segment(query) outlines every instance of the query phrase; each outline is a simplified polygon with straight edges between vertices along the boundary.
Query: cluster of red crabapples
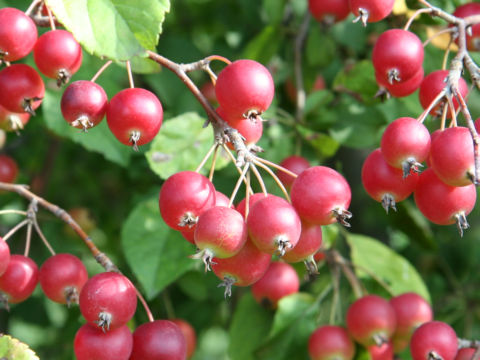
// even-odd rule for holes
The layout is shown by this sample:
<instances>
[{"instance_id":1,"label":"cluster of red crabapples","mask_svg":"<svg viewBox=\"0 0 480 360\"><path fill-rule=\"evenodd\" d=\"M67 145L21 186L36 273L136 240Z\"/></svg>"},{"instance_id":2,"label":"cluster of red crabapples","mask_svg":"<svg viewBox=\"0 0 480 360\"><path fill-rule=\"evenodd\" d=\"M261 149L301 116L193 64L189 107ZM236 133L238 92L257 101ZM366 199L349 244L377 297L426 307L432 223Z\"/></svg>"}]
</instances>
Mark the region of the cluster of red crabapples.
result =
<instances>
[{"instance_id":1,"label":"cluster of red crabapples","mask_svg":"<svg viewBox=\"0 0 480 360\"><path fill-rule=\"evenodd\" d=\"M368 295L358 299L349 306L346 315L346 327L327 325L317 328L310 336L308 346L310 358L314 360L326 360L335 357L342 360L350 360L354 358L356 342L367 350L372 360L392 360L396 354L410 347L410 352L413 360L439 359L448 360L460 359L466 353L472 356L475 349L471 348L458 350L459 345L455 331L448 324L438 321L433 321L433 314L430 304L416 293L406 293L393 297L388 301L376 295Z\"/></svg>"},{"instance_id":2,"label":"cluster of red crabapples","mask_svg":"<svg viewBox=\"0 0 480 360\"><path fill-rule=\"evenodd\" d=\"M196 172L184 171L175 174L167 179L160 190L159 205L161 216L168 226L181 232L185 239L194 244L199 252L192 257L203 259L207 271L211 268L222 281L226 289L225 294L230 295L231 285L246 286L254 284L263 276L269 266L273 255L279 255L284 261L293 263L304 261L311 271L315 268L314 256L322 244L322 225L328 225L338 221L348 226L346 220L352 216L348 210L351 197L350 187L342 175L330 168L322 166L312 166L302 170L291 186L291 203L280 197L270 194L259 193L251 194L234 206L225 195L215 190L214 186L208 178Z\"/></svg>"},{"instance_id":3,"label":"cluster of red crabapples","mask_svg":"<svg viewBox=\"0 0 480 360\"><path fill-rule=\"evenodd\" d=\"M45 86L42 78L35 69L28 65L19 63L10 64L15 61L20 60L33 51L34 61L40 73L49 78L56 79L59 86L67 83L71 77L80 68L82 61L82 49L71 33L65 30L51 30L38 37L36 25L29 16L16 8L2 8L0 12L0 61L7 65L0 73L0 127L8 131L17 131L22 128L40 105L45 93ZM95 126L106 116L108 125L114 136L123 144L133 146L134 149L151 141L159 131L163 120L163 108L157 97L149 91L139 88L130 88L122 90L109 101L103 88L93 81L79 80L69 85L62 96L61 109L64 119L72 126L86 131Z\"/></svg>"},{"instance_id":4,"label":"cluster of red crabapples","mask_svg":"<svg viewBox=\"0 0 480 360\"><path fill-rule=\"evenodd\" d=\"M132 334L127 324L134 315L137 305L137 295L133 284L124 276L115 272L105 272L95 275L89 279L85 266L76 256L69 254L57 254L48 258L39 269L36 264L30 257L11 253L7 242L0 238L0 301L7 309L9 304L21 303L31 295L39 282L44 293L50 300L62 304L78 304L86 323L77 331L74 342L74 349L77 360L101 359L106 360L146 360L162 358L177 360L183 360L192 355L195 347L195 333L191 325L181 319L152 321L138 326Z\"/></svg>"}]
</instances>

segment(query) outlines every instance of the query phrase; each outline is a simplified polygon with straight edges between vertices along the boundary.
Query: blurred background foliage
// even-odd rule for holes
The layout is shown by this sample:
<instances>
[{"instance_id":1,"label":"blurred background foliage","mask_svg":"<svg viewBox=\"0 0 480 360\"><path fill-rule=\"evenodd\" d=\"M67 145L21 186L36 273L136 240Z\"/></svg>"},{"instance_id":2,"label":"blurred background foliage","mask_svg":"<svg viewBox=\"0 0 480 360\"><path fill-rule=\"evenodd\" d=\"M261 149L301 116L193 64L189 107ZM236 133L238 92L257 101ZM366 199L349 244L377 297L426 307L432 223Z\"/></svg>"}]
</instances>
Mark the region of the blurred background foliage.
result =
<instances>
[{"instance_id":1,"label":"blurred background foliage","mask_svg":"<svg viewBox=\"0 0 480 360\"><path fill-rule=\"evenodd\" d=\"M294 80L294 42L307 10L306 0L174 0L165 20L157 51L175 62L188 63L216 53L230 59L251 58L268 66L274 76L276 87L274 103L265 116L264 135L259 144L265 149L264 157L277 163L290 154L302 154L314 164L329 165L344 174L352 188L352 229L347 231L332 225L325 229L325 241L360 263L368 263L391 284L399 285L398 291L413 289L431 296L436 318L451 323L462 338L480 338L480 299L478 261L480 254L480 226L478 205L469 217L471 227L461 239L455 227L438 227L424 219L410 198L387 216L380 205L368 197L361 185L360 172L363 161L370 151L378 147L381 134L390 121L402 116L416 117L422 112L416 93L406 98L383 101L374 97L377 90L370 58L371 50L377 36L386 29L404 26L406 19L405 9L418 7L416 1L397 1L397 14L365 28L348 20L330 27L311 20L302 56L303 79L308 93L304 117L296 120L291 90ZM214 274L204 274L202 266L186 257L194 252L194 248L166 226L159 216L157 198L163 180L171 173L195 168L212 143L211 129L201 129L206 115L189 91L173 74L164 69L147 75L135 75L135 86L149 88L159 96L165 111L165 123L157 139L136 153L117 142L109 132L105 122L85 134L66 125L59 111L60 92L52 81L47 81L48 91L41 109L20 135L10 134L2 151L15 158L21 170L18 182L29 184L34 192L68 210L75 209L80 223L87 228L97 246L109 255L143 292L157 318L178 317L188 320L197 331L199 342L194 359L306 359L306 340L315 327L331 318L332 294L328 291L332 277L327 265L321 265L318 277L307 279L302 263L297 268L302 279L301 293L282 301L276 313L265 309L255 303L248 289L234 288L232 298L226 300ZM78 308L68 309L47 300L38 287L34 296L10 311L0 310L0 330L28 343L42 359L73 359L73 337L82 322ZM81 257L92 274L102 271L79 239L51 214L41 211L39 217L42 228L57 252L69 252ZM129 85L124 67L113 65L98 80L110 97ZM214 185L229 196L238 176L232 164L223 163L215 174ZM85 53L83 66L72 80L90 79L104 62ZM441 67L443 51L431 45L425 49L425 74ZM342 324L344 311L354 296L346 281L341 279L341 302L336 321ZM27 204L15 194L0 194L0 209L26 208ZM401 267L408 259L412 274L420 274L422 280L405 282L386 259ZM427 28L439 24L423 16L412 28L425 40ZM40 265L49 254L39 241L34 241L31 256ZM0 235L20 221L15 215L0 218ZM10 242L13 252L23 252L25 233L19 232ZM480 116L479 93L470 94L470 109L474 118ZM22 0L0 0L0 6L12 6L25 10L30 2ZM439 0L431 2L449 11L466 1ZM385 295L369 277L359 273L369 290ZM209 80L205 74L196 72L191 75L199 87ZM139 308L131 327L147 320L143 310ZM325 81L321 90L312 89L319 76ZM266 179L269 190L278 193L273 181ZM426 124L433 129L439 124L430 119ZM213 69L219 71L223 65L214 62ZM33 63L31 56L25 62Z\"/></svg>"}]
</instances>

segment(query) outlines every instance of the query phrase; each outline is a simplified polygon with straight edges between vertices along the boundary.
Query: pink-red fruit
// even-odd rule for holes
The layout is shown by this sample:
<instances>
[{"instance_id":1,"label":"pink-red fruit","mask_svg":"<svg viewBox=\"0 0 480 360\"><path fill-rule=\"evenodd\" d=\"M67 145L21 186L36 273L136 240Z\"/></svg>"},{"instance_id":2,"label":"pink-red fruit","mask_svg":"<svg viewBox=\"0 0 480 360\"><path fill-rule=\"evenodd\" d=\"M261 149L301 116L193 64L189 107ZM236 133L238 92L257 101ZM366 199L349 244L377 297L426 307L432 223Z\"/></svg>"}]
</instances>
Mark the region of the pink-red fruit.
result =
<instances>
[{"instance_id":1,"label":"pink-red fruit","mask_svg":"<svg viewBox=\"0 0 480 360\"><path fill-rule=\"evenodd\" d=\"M11 62L18 60L28 55L33 48L37 40L37 29L35 24L32 19L23 12L14 8L4 8L0 10L0 60Z\"/></svg>"},{"instance_id":2,"label":"pink-red fruit","mask_svg":"<svg viewBox=\"0 0 480 360\"><path fill-rule=\"evenodd\" d=\"M410 350L413 360L429 360L434 357L443 359L444 360L454 360L458 349L458 343L455 331L446 323L438 321L432 321L424 324L417 328L413 334L410 343Z\"/></svg>"},{"instance_id":3,"label":"pink-red fruit","mask_svg":"<svg viewBox=\"0 0 480 360\"><path fill-rule=\"evenodd\" d=\"M0 293L2 292L7 296L5 300L9 303L19 303L27 299L34 291L38 282L38 268L34 261L30 258L22 255L15 254L11 256L6 270L0 278Z\"/></svg>"},{"instance_id":4,"label":"pink-red fruit","mask_svg":"<svg viewBox=\"0 0 480 360\"><path fill-rule=\"evenodd\" d=\"M345 360L352 360L355 354L355 346L346 329L340 326L325 325L318 328L313 332L309 338L308 347L309 353L311 360L328 360L332 359Z\"/></svg>"}]
</instances>

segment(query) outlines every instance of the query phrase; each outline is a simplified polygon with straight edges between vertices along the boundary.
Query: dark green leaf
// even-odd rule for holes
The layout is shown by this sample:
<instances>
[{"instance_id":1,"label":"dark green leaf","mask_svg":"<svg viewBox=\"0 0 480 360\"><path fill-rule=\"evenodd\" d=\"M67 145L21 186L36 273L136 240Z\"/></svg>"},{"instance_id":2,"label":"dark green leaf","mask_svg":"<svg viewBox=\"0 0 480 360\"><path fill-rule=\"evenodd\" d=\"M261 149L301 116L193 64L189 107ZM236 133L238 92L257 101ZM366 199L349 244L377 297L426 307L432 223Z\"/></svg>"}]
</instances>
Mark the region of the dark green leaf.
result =
<instances>
[{"instance_id":1,"label":"dark green leaf","mask_svg":"<svg viewBox=\"0 0 480 360\"><path fill-rule=\"evenodd\" d=\"M62 115L60 109L60 105L61 93L57 91L46 91L45 97L42 104L42 110L47 127L56 134L70 139L76 143L80 144L88 150L103 154L105 158L122 166L128 166L133 150L119 142L110 131L105 120L95 127L85 133L67 124Z\"/></svg>"},{"instance_id":2,"label":"dark green leaf","mask_svg":"<svg viewBox=\"0 0 480 360\"><path fill-rule=\"evenodd\" d=\"M7 335L0 335L0 359L5 360L40 360L36 355L27 345L12 337Z\"/></svg>"},{"instance_id":3,"label":"dark green leaf","mask_svg":"<svg viewBox=\"0 0 480 360\"><path fill-rule=\"evenodd\" d=\"M123 227L121 236L123 249L128 263L144 289L148 299L152 299L164 288L190 269L195 266L195 261L187 257L195 252L194 247L183 238L180 233L169 228L162 219L159 212L158 199L155 197L136 206L130 214Z\"/></svg>"},{"instance_id":4,"label":"dark green leaf","mask_svg":"<svg viewBox=\"0 0 480 360\"><path fill-rule=\"evenodd\" d=\"M254 354L255 349L260 345L271 326L272 320L272 314L263 308L255 301L250 292L247 292L240 300L236 306L229 332L230 342L228 352L232 360L248 360L255 359Z\"/></svg>"},{"instance_id":5,"label":"dark green leaf","mask_svg":"<svg viewBox=\"0 0 480 360\"><path fill-rule=\"evenodd\" d=\"M334 40L328 35L321 31L320 25L316 24L311 28L308 37L306 45L306 58L310 66L315 66L322 67L326 66L331 63L335 55L336 51L336 45Z\"/></svg>"},{"instance_id":6,"label":"dark green leaf","mask_svg":"<svg viewBox=\"0 0 480 360\"><path fill-rule=\"evenodd\" d=\"M352 66L349 66L340 71L334 81L333 87L336 91L343 92L352 96L358 100L362 101L368 104L378 103L380 101L374 97L378 90L378 86L375 80L374 69L371 60L365 60L357 63Z\"/></svg>"},{"instance_id":7,"label":"dark green leaf","mask_svg":"<svg viewBox=\"0 0 480 360\"><path fill-rule=\"evenodd\" d=\"M314 148L321 157L330 157L334 155L337 151L340 145L336 140L326 134L318 132L314 132L307 128L298 126L297 128L300 133L305 140Z\"/></svg>"},{"instance_id":8,"label":"dark green leaf","mask_svg":"<svg viewBox=\"0 0 480 360\"><path fill-rule=\"evenodd\" d=\"M262 9L264 13L266 18L268 19L268 23L273 24L277 24L281 22L283 18L284 12L284 8L286 1L287 0L263 0L263 4Z\"/></svg>"},{"instance_id":9,"label":"dark green leaf","mask_svg":"<svg viewBox=\"0 0 480 360\"><path fill-rule=\"evenodd\" d=\"M281 44L283 40L282 32L280 31L278 27L272 26L268 26L248 44L244 52L244 58L255 60L261 63L266 64L271 59L273 55L277 53L278 49Z\"/></svg>"},{"instance_id":10,"label":"dark green leaf","mask_svg":"<svg viewBox=\"0 0 480 360\"><path fill-rule=\"evenodd\" d=\"M355 268L358 276L368 278L372 277L362 269L368 269L369 272L374 274L384 281L391 289L396 296L406 292L416 292L430 302L430 296L425 284L416 270L411 263L388 247L377 240L366 236L354 234L350 234L346 237L351 250L352 263L362 268Z\"/></svg>"},{"instance_id":11,"label":"dark green leaf","mask_svg":"<svg viewBox=\"0 0 480 360\"><path fill-rule=\"evenodd\" d=\"M152 170L162 178L166 179L171 175L180 171L195 170L209 150L213 143L213 135L211 127L203 127L205 120L196 113L186 113L164 123L159 133L152 142L150 150L146 153L146 157ZM221 169L227 165L228 161L222 149L219 149L216 165L216 169ZM212 162L211 157L202 170L204 174L208 172Z\"/></svg>"}]
</instances>

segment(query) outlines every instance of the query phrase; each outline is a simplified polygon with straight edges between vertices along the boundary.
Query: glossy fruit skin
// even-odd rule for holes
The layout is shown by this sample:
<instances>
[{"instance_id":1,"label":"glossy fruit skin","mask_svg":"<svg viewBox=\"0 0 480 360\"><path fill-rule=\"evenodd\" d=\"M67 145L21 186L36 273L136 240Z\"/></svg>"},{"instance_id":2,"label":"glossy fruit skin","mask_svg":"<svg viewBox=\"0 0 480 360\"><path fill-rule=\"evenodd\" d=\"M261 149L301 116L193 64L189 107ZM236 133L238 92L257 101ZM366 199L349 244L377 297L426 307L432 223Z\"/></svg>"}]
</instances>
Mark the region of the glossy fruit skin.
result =
<instances>
[{"instance_id":1,"label":"glossy fruit skin","mask_svg":"<svg viewBox=\"0 0 480 360\"><path fill-rule=\"evenodd\" d=\"M395 0L349 0L351 10L355 16L360 16L360 9L368 10L368 22L376 22L381 20L388 16L392 11Z\"/></svg>"},{"instance_id":2,"label":"glossy fruit skin","mask_svg":"<svg viewBox=\"0 0 480 360\"><path fill-rule=\"evenodd\" d=\"M246 224L244 219L240 213L234 209L220 206L214 206L201 214L196 225L194 236L194 240L197 247L201 250L207 249L213 253L215 257L222 258L227 258L236 254L241 250L247 240L248 233Z\"/></svg>"},{"instance_id":3,"label":"glossy fruit skin","mask_svg":"<svg viewBox=\"0 0 480 360\"><path fill-rule=\"evenodd\" d=\"M396 353L406 348L410 341L411 336L416 328L422 324L433 320L433 312L431 306L424 298L417 294L410 292L393 297L390 302L396 314L397 324L393 339L393 343Z\"/></svg>"},{"instance_id":4,"label":"glossy fruit skin","mask_svg":"<svg viewBox=\"0 0 480 360\"><path fill-rule=\"evenodd\" d=\"M164 183L160 191L159 198L159 206L161 215L166 224L173 229L181 231L186 231L188 227L179 225L186 214L190 213L192 217L198 217L206 210L214 206L216 201L215 194L215 188L208 178L198 173L191 171L183 171L170 176Z\"/></svg>"},{"instance_id":5,"label":"glossy fruit skin","mask_svg":"<svg viewBox=\"0 0 480 360\"><path fill-rule=\"evenodd\" d=\"M355 351L355 346L353 341L345 328L340 326L326 325L318 328L309 336L308 349L311 360L327 360L331 359L348 360L354 359Z\"/></svg>"},{"instance_id":6,"label":"glossy fruit skin","mask_svg":"<svg viewBox=\"0 0 480 360\"><path fill-rule=\"evenodd\" d=\"M18 173L18 168L16 162L10 157L6 155L0 155L0 182L13 183L17 177Z\"/></svg>"},{"instance_id":7,"label":"glossy fruit skin","mask_svg":"<svg viewBox=\"0 0 480 360\"><path fill-rule=\"evenodd\" d=\"M342 211L348 209L351 199L351 191L349 185L343 176L336 171L328 167L322 166L315 166L307 169L300 174L292 184L291 193L292 204L303 221L319 225L327 225L338 221L333 212L336 208Z\"/></svg>"},{"instance_id":8,"label":"glossy fruit skin","mask_svg":"<svg viewBox=\"0 0 480 360\"><path fill-rule=\"evenodd\" d=\"M73 290L76 292L77 298L88 279L88 274L86 268L79 258L73 255L66 253L61 254L57 254L47 259L40 268L39 275L39 280L42 290L48 298L58 303L66 304L73 300L67 299L68 292Z\"/></svg>"},{"instance_id":9,"label":"glossy fruit skin","mask_svg":"<svg viewBox=\"0 0 480 360\"><path fill-rule=\"evenodd\" d=\"M301 234L298 242L296 246L285 254L282 258L285 261L289 263L295 263L307 260L307 259L315 254L320 248L322 244L322 231L321 226L313 224L302 222L301 230Z\"/></svg>"},{"instance_id":10,"label":"glossy fruit skin","mask_svg":"<svg viewBox=\"0 0 480 360\"><path fill-rule=\"evenodd\" d=\"M418 163L425 161L429 154L431 143L430 133L426 127L415 119L408 117L402 117L397 119L388 125L383 134L381 140L381 153L387 163L395 168L402 169L404 163L410 159L414 159Z\"/></svg>"},{"instance_id":11,"label":"glossy fruit skin","mask_svg":"<svg viewBox=\"0 0 480 360\"><path fill-rule=\"evenodd\" d=\"M62 96L61 103L61 108L62 114L66 122L75 127L81 129L87 129L96 126L103 118L106 112L108 100L107 96L103 88L97 84L90 81L80 80L72 83L66 88Z\"/></svg>"},{"instance_id":12,"label":"glossy fruit skin","mask_svg":"<svg viewBox=\"0 0 480 360\"><path fill-rule=\"evenodd\" d=\"M122 143L126 145L133 145L131 138L134 132L140 132L140 138L135 144L140 146L150 142L156 136L160 129L163 121L163 109L161 104L157 97L151 92L147 90L139 88L127 88L114 95L107 106L106 117L109 128L117 139Z\"/></svg>"},{"instance_id":13,"label":"glossy fruit skin","mask_svg":"<svg viewBox=\"0 0 480 360\"><path fill-rule=\"evenodd\" d=\"M190 323L182 319L173 319L169 321L171 321L177 325L180 329L184 336L186 341L186 350L187 348L186 358L188 359L192 357L195 351L196 347L196 334L194 329Z\"/></svg>"},{"instance_id":14,"label":"glossy fruit skin","mask_svg":"<svg viewBox=\"0 0 480 360\"><path fill-rule=\"evenodd\" d=\"M231 127L237 130L245 139L245 145L250 146L256 144L261 138L263 134L263 121L256 119L249 119L251 118L243 119L243 118L231 123ZM227 142L228 147L233 150L235 148L231 142Z\"/></svg>"},{"instance_id":15,"label":"glossy fruit skin","mask_svg":"<svg viewBox=\"0 0 480 360\"><path fill-rule=\"evenodd\" d=\"M296 155L292 155L282 160L279 165L294 173L298 175L305 170L311 166L308 160L301 156ZM276 174L280 180L288 190L291 186L296 178L282 171L277 169Z\"/></svg>"},{"instance_id":16,"label":"glossy fruit skin","mask_svg":"<svg viewBox=\"0 0 480 360\"><path fill-rule=\"evenodd\" d=\"M226 66L218 75L215 90L216 96L220 105L228 116L233 117L240 118L252 111L256 112L260 114L267 110L273 100L274 92L274 85L272 77L268 69L258 62L251 60L242 59L234 62Z\"/></svg>"},{"instance_id":17,"label":"glossy fruit skin","mask_svg":"<svg viewBox=\"0 0 480 360\"><path fill-rule=\"evenodd\" d=\"M12 112L21 113L25 113L25 99L31 99L40 98L32 102L32 109L35 110L41 103L44 96L45 89L43 81L34 68L24 64L14 64L5 68L0 71L0 94L9 94L0 96L0 104L8 110Z\"/></svg>"},{"instance_id":18,"label":"glossy fruit skin","mask_svg":"<svg viewBox=\"0 0 480 360\"><path fill-rule=\"evenodd\" d=\"M22 255L12 254L6 270L0 278L0 291L6 293L9 303L19 303L27 299L33 292L38 282L38 267L32 259Z\"/></svg>"},{"instance_id":19,"label":"glossy fruit skin","mask_svg":"<svg viewBox=\"0 0 480 360\"><path fill-rule=\"evenodd\" d=\"M445 80L448 74L448 70L437 70L425 76L420 86L419 93L419 99L421 104L424 109L428 108L430 104L446 86ZM464 79L460 77L458 84L458 88L461 95L465 98L468 92L468 86ZM440 115L441 108L438 103L430 112L431 115ZM454 109L457 110L459 105L457 101L454 96L453 101ZM447 112L447 118L451 118L450 109Z\"/></svg>"},{"instance_id":20,"label":"glossy fruit skin","mask_svg":"<svg viewBox=\"0 0 480 360\"><path fill-rule=\"evenodd\" d=\"M137 302L137 298L135 288L128 278L118 273L110 272L104 272L93 276L86 282L81 291L79 300L80 310L85 319L94 326L99 319L100 313L107 313L111 315L111 319L110 323L102 327L109 330L123 326L132 318L136 310Z\"/></svg>"},{"instance_id":21,"label":"glossy fruit skin","mask_svg":"<svg viewBox=\"0 0 480 360\"><path fill-rule=\"evenodd\" d=\"M131 356L129 360L185 360L187 353L187 346L185 338L179 327L173 322L166 320L155 320L157 321L142 324L134 331L133 338L133 348Z\"/></svg>"},{"instance_id":22,"label":"glossy fruit skin","mask_svg":"<svg viewBox=\"0 0 480 360\"><path fill-rule=\"evenodd\" d=\"M453 15L461 18L465 18L469 16L478 15L480 14L480 4L477 2L471 2L457 7ZM467 39L467 49L470 51L480 51L480 24L476 24L471 26L471 36L467 31L466 41Z\"/></svg>"},{"instance_id":23,"label":"glossy fruit skin","mask_svg":"<svg viewBox=\"0 0 480 360\"><path fill-rule=\"evenodd\" d=\"M466 186L472 184L472 178L475 172L474 157L474 149L472 137L468 128L464 127L448 128L439 133L432 144L430 153L431 167L442 181L451 186Z\"/></svg>"},{"instance_id":24,"label":"glossy fruit skin","mask_svg":"<svg viewBox=\"0 0 480 360\"><path fill-rule=\"evenodd\" d=\"M377 149L368 155L362 167L361 177L364 188L369 195L376 201L381 202L386 194L392 195L396 203L405 200L415 190L418 180L418 173L412 173L404 179L403 175L403 171L393 167L388 164L383 157L380 149Z\"/></svg>"},{"instance_id":25,"label":"glossy fruit skin","mask_svg":"<svg viewBox=\"0 0 480 360\"><path fill-rule=\"evenodd\" d=\"M65 71L68 78L77 72L81 65L82 61L82 50L80 45L75 39L71 33L65 30L51 30L41 35L36 42L34 49L34 60L40 72L50 78L57 79L60 75L59 71Z\"/></svg>"},{"instance_id":26,"label":"glossy fruit skin","mask_svg":"<svg viewBox=\"0 0 480 360\"><path fill-rule=\"evenodd\" d=\"M410 344L410 350L413 360L428 360L430 351L435 351L444 360L453 360L457 354L458 344L456 333L448 324L438 321L432 321L424 324L415 330L412 336Z\"/></svg>"},{"instance_id":27,"label":"glossy fruit skin","mask_svg":"<svg viewBox=\"0 0 480 360\"><path fill-rule=\"evenodd\" d=\"M266 197L265 194L261 193L254 193L249 196L249 212L251 209L257 201L262 199ZM236 206L237 211L245 217L246 213L246 198L243 198Z\"/></svg>"},{"instance_id":28,"label":"glossy fruit skin","mask_svg":"<svg viewBox=\"0 0 480 360\"><path fill-rule=\"evenodd\" d=\"M82 325L75 335L74 346L75 355L77 360L129 360L133 345L133 337L128 327L125 325L115 329L105 332L98 328L87 323L87 324Z\"/></svg>"},{"instance_id":29,"label":"glossy fruit skin","mask_svg":"<svg viewBox=\"0 0 480 360\"><path fill-rule=\"evenodd\" d=\"M396 320L395 311L388 301L376 295L368 295L358 299L350 305L346 315L346 323L349 333L356 341L365 346L376 345L374 337L379 336L388 341L392 336L396 327Z\"/></svg>"},{"instance_id":30,"label":"glossy fruit skin","mask_svg":"<svg viewBox=\"0 0 480 360\"><path fill-rule=\"evenodd\" d=\"M252 241L248 239L242 249L235 255L229 258L222 259L214 258L212 265L212 270L219 279L224 280L227 276L236 281L232 284L234 285L243 287L251 285L260 279L266 273L271 261L272 255L262 252L254 245Z\"/></svg>"},{"instance_id":31,"label":"glossy fruit skin","mask_svg":"<svg viewBox=\"0 0 480 360\"><path fill-rule=\"evenodd\" d=\"M289 245L283 250L287 252L297 244L301 233L301 221L292 205L282 198L272 195L256 202L250 211L247 220L248 233L254 244L262 251L273 255L279 251L282 256L279 241L288 241Z\"/></svg>"},{"instance_id":32,"label":"glossy fruit skin","mask_svg":"<svg viewBox=\"0 0 480 360\"><path fill-rule=\"evenodd\" d=\"M10 250L8 243L5 241L0 237L0 277L4 274L8 266L11 257Z\"/></svg>"},{"instance_id":33,"label":"glossy fruit skin","mask_svg":"<svg viewBox=\"0 0 480 360\"><path fill-rule=\"evenodd\" d=\"M413 76L409 78L404 81L395 81L391 84L383 78L377 73L375 74L377 83L382 86L388 91L391 96L396 97L404 97L409 95L415 92L420 86L423 80L424 76L424 70L422 66Z\"/></svg>"},{"instance_id":34,"label":"glossy fruit skin","mask_svg":"<svg viewBox=\"0 0 480 360\"><path fill-rule=\"evenodd\" d=\"M461 187L453 187L442 182L436 175L434 171L430 168L421 173L419 179L414 195L415 202L418 208L427 219L436 224L441 225L447 225L456 223L455 215L463 211L467 216L472 210L476 201L476 189L473 184Z\"/></svg>"},{"instance_id":35,"label":"glossy fruit skin","mask_svg":"<svg viewBox=\"0 0 480 360\"><path fill-rule=\"evenodd\" d=\"M22 129L28 122L30 118L30 114L26 113L15 113L8 110L0 105L0 129L10 132L11 131L17 131Z\"/></svg>"},{"instance_id":36,"label":"glossy fruit skin","mask_svg":"<svg viewBox=\"0 0 480 360\"><path fill-rule=\"evenodd\" d=\"M461 348L463 349L459 349L455 358L455 360L470 360L472 359L476 349L474 348Z\"/></svg>"},{"instance_id":37,"label":"glossy fruit skin","mask_svg":"<svg viewBox=\"0 0 480 360\"><path fill-rule=\"evenodd\" d=\"M215 193L215 200L216 198L215 206L221 206L228 207L228 206L230 199L224 194L223 193L216 190ZM234 207L233 204L232 207Z\"/></svg>"},{"instance_id":38,"label":"glossy fruit skin","mask_svg":"<svg viewBox=\"0 0 480 360\"><path fill-rule=\"evenodd\" d=\"M389 73L396 69L400 81L405 82L414 76L423 69L422 67L424 56L424 51L422 42L417 35L409 31L398 29L390 29L381 34L378 38L373 49L372 56L372 60L378 79L387 84L396 84L395 80L391 83L389 81Z\"/></svg>"},{"instance_id":39,"label":"glossy fruit skin","mask_svg":"<svg viewBox=\"0 0 480 360\"><path fill-rule=\"evenodd\" d=\"M298 292L300 284L298 276L294 268L289 264L281 262L272 262L263 277L252 285L251 289L253 296L258 303L272 308L276 308L278 304L278 301L284 297Z\"/></svg>"},{"instance_id":40,"label":"glossy fruit skin","mask_svg":"<svg viewBox=\"0 0 480 360\"><path fill-rule=\"evenodd\" d=\"M28 55L33 48L37 40L38 35L36 26L32 19L23 12L14 8L4 8L0 10L0 24L3 24L0 28L0 52L8 52L8 55L4 56L3 60L11 62L18 60Z\"/></svg>"},{"instance_id":41,"label":"glossy fruit skin","mask_svg":"<svg viewBox=\"0 0 480 360\"><path fill-rule=\"evenodd\" d=\"M321 21L329 17L333 18L335 22L341 21L347 17L350 13L349 0L309 0L308 3L310 12L317 21Z\"/></svg>"},{"instance_id":42,"label":"glossy fruit skin","mask_svg":"<svg viewBox=\"0 0 480 360\"><path fill-rule=\"evenodd\" d=\"M393 360L394 358L394 350L393 346L391 342L386 342L380 346L374 345L369 346L367 349L370 355L371 359L372 360Z\"/></svg>"}]
</instances>

